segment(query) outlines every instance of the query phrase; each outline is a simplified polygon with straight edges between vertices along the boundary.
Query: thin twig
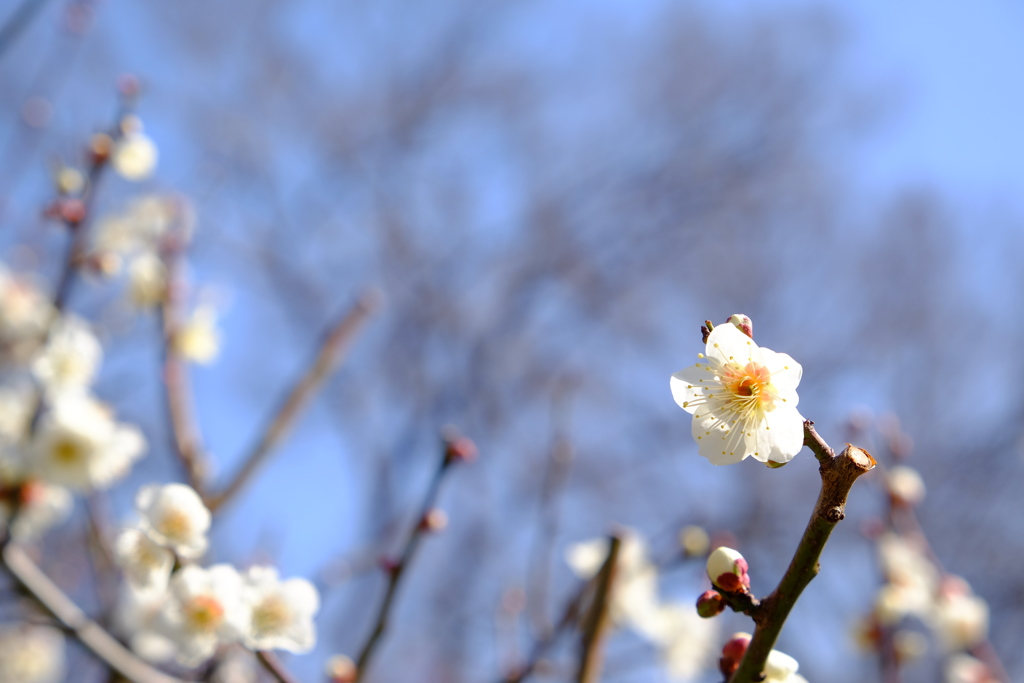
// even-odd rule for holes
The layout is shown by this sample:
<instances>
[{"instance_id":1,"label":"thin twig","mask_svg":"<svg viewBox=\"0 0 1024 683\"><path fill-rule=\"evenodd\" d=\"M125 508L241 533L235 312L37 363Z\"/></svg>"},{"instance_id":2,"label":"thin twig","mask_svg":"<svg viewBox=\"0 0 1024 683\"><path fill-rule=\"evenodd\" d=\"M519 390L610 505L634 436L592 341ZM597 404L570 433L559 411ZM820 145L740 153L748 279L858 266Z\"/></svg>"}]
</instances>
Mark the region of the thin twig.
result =
<instances>
[{"instance_id":1,"label":"thin twig","mask_svg":"<svg viewBox=\"0 0 1024 683\"><path fill-rule=\"evenodd\" d=\"M621 545L621 537L612 534L609 538L609 547L607 556L597 576L594 599L583 627L580 661L576 677L577 683L597 683L600 677L602 662L602 648L605 636L611 625L609 607L615 587L619 553Z\"/></svg>"},{"instance_id":2,"label":"thin twig","mask_svg":"<svg viewBox=\"0 0 1024 683\"><path fill-rule=\"evenodd\" d=\"M368 665L387 627L390 614L400 583L412 559L422 537L428 528L425 522L436 501L443 480L451 465L458 461L455 446L458 442L454 437L448 437L445 443L442 459L430 483L412 529L397 561L388 566L388 581L384 598L377 612L371 632L356 658L355 683L363 679Z\"/></svg>"},{"instance_id":3,"label":"thin twig","mask_svg":"<svg viewBox=\"0 0 1024 683\"><path fill-rule=\"evenodd\" d=\"M189 485L201 495L205 495L206 474L207 469L200 436L194 413L192 394L187 362L179 352L175 341L182 324L182 302L185 286L182 263L184 245L184 237L176 237L164 251L163 259L166 270L167 281L164 302L160 310L163 333L163 375L167 413L175 452Z\"/></svg>"},{"instance_id":4,"label":"thin twig","mask_svg":"<svg viewBox=\"0 0 1024 683\"><path fill-rule=\"evenodd\" d=\"M97 623L89 619L83 611L46 576L21 548L9 542L1 551L4 565L17 582L34 597L36 601L66 627L82 644L107 665L135 683L186 683L180 679L169 676L151 667L124 647Z\"/></svg>"},{"instance_id":5,"label":"thin twig","mask_svg":"<svg viewBox=\"0 0 1024 683\"><path fill-rule=\"evenodd\" d=\"M819 559L832 530L845 516L845 505L849 492L857 478L875 467L875 460L865 451L849 444L839 455L828 457L832 450L816 433L809 420L804 423L805 443L814 451L820 462L821 490L810 520L791 562L775 591L761 602L760 607L751 614L756 624L755 631L742 662L730 679L730 683L753 683L762 680L765 663L792 608L802 592L820 570Z\"/></svg>"},{"instance_id":6,"label":"thin twig","mask_svg":"<svg viewBox=\"0 0 1024 683\"><path fill-rule=\"evenodd\" d=\"M34 17L46 4L48 0L24 0L0 29L0 58L6 52L29 25Z\"/></svg>"},{"instance_id":7,"label":"thin twig","mask_svg":"<svg viewBox=\"0 0 1024 683\"><path fill-rule=\"evenodd\" d=\"M268 672L280 683L298 683L298 680L291 675L277 656L271 652L265 651L257 651L256 656L259 661Z\"/></svg>"},{"instance_id":8,"label":"thin twig","mask_svg":"<svg viewBox=\"0 0 1024 683\"><path fill-rule=\"evenodd\" d=\"M373 291L360 297L352 308L329 330L312 363L293 387L238 470L221 492L208 498L207 505L213 512L233 498L252 476L288 432L308 402L331 373L343 359L358 331L379 305L379 296Z\"/></svg>"},{"instance_id":9,"label":"thin twig","mask_svg":"<svg viewBox=\"0 0 1024 683\"><path fill-rule=\"evenodd\" d=\"M527 661L509 674L503 679L502 683L520 683L533 674L542 660L559 639L579 618L582 606L594 583L594 579L582 583L576 593L569 601L563 611L562 616L550 632L536 641Z\"/></svg>"},{"instance_id":10,"label":"thin twig","mask_svg":"<svg viewBox=\"0 0 1024 683\"><path fill-rule=\"evenodd\" d=\"M573 446L567 435L565 425L568 400L567 394L570 389L564 383L555 394L552 409L553 434L542 485L538 513L538 526L530 552L529 581L526 596L527 613L538 636L543 638L552 628L548 614L548 598L550 589L552 561L559 522L557 500L566 483L573 458Z\"/></svg>"}]
</instances>

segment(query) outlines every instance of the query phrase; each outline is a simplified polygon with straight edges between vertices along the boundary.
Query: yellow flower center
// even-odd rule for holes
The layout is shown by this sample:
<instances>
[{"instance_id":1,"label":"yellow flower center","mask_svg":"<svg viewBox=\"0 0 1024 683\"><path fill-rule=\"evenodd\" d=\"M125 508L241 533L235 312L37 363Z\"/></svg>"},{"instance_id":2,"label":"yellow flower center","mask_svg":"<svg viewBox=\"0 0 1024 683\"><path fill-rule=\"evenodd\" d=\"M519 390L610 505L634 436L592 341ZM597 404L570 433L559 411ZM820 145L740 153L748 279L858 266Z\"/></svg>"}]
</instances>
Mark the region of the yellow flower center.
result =
<instances>
[{"instance_id":1,"label":"yellow flower center","mask_svg":"<svg viewBox=\"0 0 1024 683\"><path fill-rule=\"evenodd\" d=\"M157 527L157 531L164 536L173 541L180 542L186 539L191 535L192 529L192 524L187 514L180 510L176 509L171 509L162 516Z\"/></svg>"},{"instance_id":2,"label":"yellow flower center","mask_svg":"<svg viewBox=\"0 0 1024 683\"><path fill-rule=\"evenodd\" d=\"M59 439L53 446L53 457L58 463L66 465L71 465L77 462L80 458L82 454L82 450L75 441L68 439Z\"/></svg>"},{"instance_id":3,"label":"yellow flower center","mask_svg":"<svg viewBox=\"0 0 1024 683\"><path fill-rule=\"evenodd\" d=\"M274 595L264 600L253 609L252 616L252 628L258 634L272 633L281 630L291 619L291 612L280 596Z\"/></svg>"},{"instance_id":4,"label":"yellow flower center","mask_svg":"<svg viewBox=\"0 0 1024 683\"><path fill-rule=\"evenodd\" d=\"M776 389L771 383L771 374L767 367L752 361L743 366L735 362L729 363L723 367L720 378L722 384L729 394L727 398L733 410L741 414L749 414L756 411L771 411L774 407L774 401L777 397Z\"/></svg>"},{"instance_id":5,"label":"yellow flower center","mask_svg":"<svg viewBox=\"0 0 1024 683\"><path fill-rule=\"evenodd\" d=\"M224 614L224 608L218 600L210 596L203 595L195 597L184 606L184 612L186 623L190 626L191 630L206 633L210 633L216 630L223 620Z\"/></svg>"}]
</instances>

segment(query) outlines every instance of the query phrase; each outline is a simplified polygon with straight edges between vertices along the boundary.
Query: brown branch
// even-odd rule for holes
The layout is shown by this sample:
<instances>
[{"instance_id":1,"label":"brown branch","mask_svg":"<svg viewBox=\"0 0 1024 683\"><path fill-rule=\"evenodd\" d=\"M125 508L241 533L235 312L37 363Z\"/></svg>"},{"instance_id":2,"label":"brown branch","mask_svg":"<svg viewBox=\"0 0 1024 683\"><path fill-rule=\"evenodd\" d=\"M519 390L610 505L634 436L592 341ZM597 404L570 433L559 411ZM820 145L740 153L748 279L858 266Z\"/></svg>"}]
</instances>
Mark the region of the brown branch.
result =
<instances>
[{"instance_id":1,"label":"brown branch","mask_svg":"<svg viewBox=\"0 0 1024 683\"><path fill-rule=\"evenodd\" d=\"M528 660L522 665L510 673L503 679L503 683L520 683L534 673L542 660L563 634L578 620L583 604L593 585L594 578L581 584L577 592L567 604L557 625L535 643Z\"/></svg>"},{"instance_id":2,"label":"brown branch","mask_svg":"<svg viewBox=\"0 0 1024 683\"><path fill-rule=\"evenodd\" d=\"M792 608L802 592L820 570L819 559L832 530L845 516L845 505L849 492L857 478L875 467L875 460L865 451L849 444L839 455L829 456L832 451L813 429L813 423L806 421L805 426L805 443L813 450L820 463L821 490L811 518L790 564L775 591L761 602L761 606L753 615L756 626L751 642L739 667L730 679L730 683L755 683L762 680L765 663Z\"/></svg>"},{"instance_id":3,"label":"brown branch","mask_svg":"<svg viewBox=\"0 0 1024 683\"><path fill-rule=\"evenodd\" d=\"M99 625L88 618L82 610L48 578L21 548L11 542L3 546L2 555L3 564L19 585L27 591L84 646L107 665L135 683L186 683L180 679L169 676L150 666L128 650Z\"/></svg>"},{"instance_id":4,"label":"brown branch","mask_svg":"<svg viewBox=\"0 0 1024 683\"><path fill-rule=\"evenodd\" d=\"M538 524L530 554L529 580L526 601L527 613L537 634L543 637L551 630L552 625L548 616L548 598L550 590L552 562L559 523L557 500L567 481L573 458L573 445L568 436L566 426L570 394L572 387L569 381L562 381L556 391L552 407L553 432L541 488L538 515Z\"/></svg>"},{"instance_id":5,"label":"brown branch","mask_svg":"<svg viewBox=\"0 0 1024 683\"><path fill-rule=\"evenodd\" d=\"M183 319L182 302L185 287L182 264L183 237L175 236L164 251L163 257L167 281L164 302L160 310L163 334L163 376L168 419L175 452L189 485L201 495L205 495L206 474L208 470L194 413L188 365L177 349L175 338L179 334Z\"/></svg>"},{"instance_id":6,"label":"brown branch","mask_svg":"<svg viewBox=\"0 0 1024 683\"><path fill-rule=\"evenodd\" d=\"M413 527L397 561L387 567L388 579L385 595L374 620L374 625L356 660L355 683L363 679L368 665L387 628L389 616L401 581L412 559L422 537L429 528L425 522L437 499L441 483L452 464L469 456L465 448L473 448L471 442L462 437L449 434L445 439L444 452L440 464L436 470L421 505Z\"/></svg>"},{"instance_id":7,"label":"brown branch","mask_svg":"<svg viewBox=\"0 0 1024 683\"><path fill-rule=\"evenodd\" d=\"M311 398L335 368L343 359L358 331L379 305L379 296L373 291L360 297L352 308L329 330L312 363L295 384L236 473L221 492L207 499L207 506L214 512L236 495L285 436Z\"/></svg>"},{"instance_id":8,"label":"brown branch","mask_svg":"<svg viewBox=\"0 0 1024 683\"><path fill-rule=\"evenodd\" d=\"M577 683L595 683L599 680L602 664L602 648L605 637L611 625L609 607L615 587L619 553L621 545L621 538L613 534L609 539L609 547L608 554L596 578L595 596L584 625L581 644L581 655L576 677Z\"/></svg>"},{"instance_id":9,"label":"brown branch","mask_svg":"<svg viewBox=\"0 0 1024 683\"><path fill-rule=\"evenodd\" d=\"M258 651L255 653L258 660L262 665L278 683L298 683L298 680L291 675L277 656L271 652L265 651Z\"/></svg>"}]
</instances>

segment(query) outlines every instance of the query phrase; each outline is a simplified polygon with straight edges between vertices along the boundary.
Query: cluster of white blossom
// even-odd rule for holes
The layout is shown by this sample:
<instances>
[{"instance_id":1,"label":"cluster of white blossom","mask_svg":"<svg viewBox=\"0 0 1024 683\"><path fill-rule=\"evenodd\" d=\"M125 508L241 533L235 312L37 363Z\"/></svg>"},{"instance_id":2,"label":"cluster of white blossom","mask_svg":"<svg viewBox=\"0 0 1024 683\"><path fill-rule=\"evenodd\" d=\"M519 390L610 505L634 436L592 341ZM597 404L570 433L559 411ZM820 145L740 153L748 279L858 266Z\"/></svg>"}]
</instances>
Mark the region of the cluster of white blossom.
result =
<instances>
[{"instance_id":1,"label":"cluster of white blossom","mask_svg":"<svg viewBox=\"0 0 1024 683\"><path fill-rule=\"evenodd\" d=\"M131 647L141 656L158 664L173 660L183 666L194 667L211 658L220 646L239 643L253 650L281 649L299 653L308 652L315 644L314 616L319 607L319 596L312 584L303 579L281 580L273 567L254 566L242 573L226 563L204 568L192 563L206 553L211 515L194 489L181 484L143 486L135 498L139 522L121 531L114 551L126 578L118 619L121 631L129 638Z\"/></svg>"},{"instance_id":2,"label":"cluster of white blossom","mask_svg":"<svg viewBox=\"0 0 1024 683\"><path fill-rule=\"evenodd\" d=\"M712 664L718 631L716 623L699 618L691 602L681 603L663 601L658 594L658 569L648 557L645 542L636 532L630 531L623 535L616 570L616 582L609 607L613 622L623 628L628 628L652 644L659 652L668 674L673 680L684 681L694 680ZM606 559L609 548L609 540L600 538L572 545L566 550L566 561L577 576L588 579L597 574Z\"/></svg>"},{"instance_id":3,"label":"cluster of white blossom","mask_svg":"<svg viewBox=\"0 0 1024 683\"><path fill-rule=\"evenodd\" d=\"M147 445L139 429L116 422L110 408L89 393L102 359L101 345L87 322L71 313L57 313L46 297L26 279L15 277L0 267L0 337L6 369L0 394L0 521L11 521L11 533L22 540L39 534L68 515L72 506L71 491L84 492L105 488L125 474Z\"/></svg>"},{"instance_id":4,"label":"cluster of white blossom","mask_svg":"<svg viewBox=\"0 0 1024 683\"><path fill-rule=\"evenodd\" d=\"M940 644L946 659L947 679L952 683L984 683L998 680L985 664L970 657L969 652L988 638L988 607L985 601L973 593L968 583L960 577L944 573L932 558L923 537L918 533L901 533L886 531L875 540L883 581L870 612L861 620L856 631L857 642L867 650L877 652L882 646L883 637L890 640L898 662L904 664L922 655L928 647L923 635L913 627L914 622L925 625ZM891 502L897 512L919 503L924 497L924 485L919 473L905 465L898 465L888 470L884 483ZM965 679L963 671L973 672Z\"/></svg>"}]
</instances>

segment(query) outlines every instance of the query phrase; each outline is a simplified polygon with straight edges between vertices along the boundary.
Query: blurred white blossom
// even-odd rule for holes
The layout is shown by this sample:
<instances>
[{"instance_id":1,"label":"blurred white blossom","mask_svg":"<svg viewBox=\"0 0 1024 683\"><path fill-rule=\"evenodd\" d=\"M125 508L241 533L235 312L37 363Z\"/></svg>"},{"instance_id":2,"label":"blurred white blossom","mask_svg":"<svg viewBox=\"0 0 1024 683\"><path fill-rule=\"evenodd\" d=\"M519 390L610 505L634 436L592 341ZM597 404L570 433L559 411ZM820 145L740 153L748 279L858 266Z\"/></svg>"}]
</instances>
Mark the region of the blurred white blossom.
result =
<instances>
[{"instance_id":1,"label":"blurred white blossom","mask_svg":"<svg viewBox=\"0 0 1024 683\"><path fill-rule=\"evenodd\" d=\"M52 628L24 625L0 625L0 680L4 683L57 683L64 678L64 637L60 632Z\"/></svg>"},{"instance_id":2,"label":"blurred white blossom","mask_svg":"<svg viewBox=\"0 0 1024 683\"><path fill-rule=\"evenodd\" d=\"M177 652L177 646L161 629L161 615L168 598L168 592L159 590L138 590L129 582L123 585L118 604L114 616L114 626L117 632L123 635L134 652L147 661L161 663L171 660Z\"/></svg>"},{"instance_id":3,"label":"blurred white blossom","mask_svg":"<svg viewBox=\"0 0 1024 683\"><path fill-rule=\"evenodd\" d=\"M37 480L29 479L5 489L6 495L0 498L0 523L9 523L15 508L17 512L10 529L11 536L20 541L27 541L39 538L52 527L65 521L71 514L73 507L73 497L67 489ZM15 500L8 496L16 496Z\"/></svg>"},{"instance_id":4,"label":"blurred white blossom","mask_svg":"<svg viewBox=\"0 0 1024 683\"><path fill-rule=\"evenodd\" d=\"M101 252L112 252L124 255L136 255L159 250L161 243L182 216L182 201L175 197L153 194L137 198L128 204L123 211L105 216L96 227L94 248Z\"/></svg>"},{"instance_id":5,"label":"blurred white blossom","mask_svg":"<svg viewBox=\"0 0 1024 683\"><path fill-rule=\"evenodd\" d=\"M158 159L158 149L154 142L140 130L134 130L124 135L115 145L111 158L111 163L115 171L126 180L133 181L139 181L148 178L154 172Z\"/></svg>"},{"instance_id":6,"label":"blurred white blossom","mask_svg":"<svg viewBox=\"0 0 1024 683\"><path fill-rule=\"evenodd\" d=\"M152 590L161 591L166 588L174 563L174 555L171 550L155 542L140 529L129 528L121 531L115 542L114 549L116 560L123 570L127 579L137 590Z\"/></svg>"},{"instance_id":7,"label":"blurred white blossom","mask_svg":"<svg viewBox=\"0 0 1024 683\"><path fill-rule=\"evenodd\" d=\"M68 393L60 395L42 416L30 446L28 466L43 480L79 491L105 487L126 474L132 463L142 455L146 444L141 432L135 427L116 423L106 407L85 394Z\"/></svg>"},{"instance_id":8,"label":"blurred white blossom","mask_svg":"<svg viewBox=\"0 0 1024 683\"><path fill-rule=\"evenodd\" d=\"M983 599L973 594L969 585L962 578L949 576L944 578L931 615L930 621L946 651L966 650L984 641L988 635L989 612L987 604Z\"/></svg>"},{"instance_id":9,"label":"blurred white blossom","mask_svg":"<svg viewBox=\"0 0 1024 683\"><path fill-rule=\"evenodd\" d=\"M206 569L195 566L187 566L176 572L171 579L167 601L160 612L161 630L176 646L175 658L181 665L190 667L198 665L212 656L219 645L238 641L248 626L250 619L247 608L242 599L242 579L231 565L219 564Z\"/></svg>"},{"instance_id":10,"label":"blurred white blossom","mask_svg":"<svg viewBox=\"0 0 1024 683\"><path fill-rule=\"evenodd\" d=\"M211 514L195 490L183 484L174 483L166 485L149 485L141 488L136 496L135 505L141 517L141 528L153 541L173 551L181 557L193 559L203 555L208 545L206 534L211 522Z\"/></svg>"},{"instance_id":11,"label":"blurred white blossom","mask_svg":"<svg viewBox=\"0 0 1024 683\"><path fill-rule=\"evenodd\" d=\"M220 339L216 324L216 311L210 306L198 306L180 328L176 331L173 341L175 349L181 356L191 361L202 364L208 363L215 359L220 349Z\"/></svg>"},{"instance_id":12,"label":"blurred white blossom","mask_svg":"<svg viewBox=\"0 0 1024 683\"><path fill-rule=\"evenodd\" d=\"M166 297L167 283L167 269L162 259L155 252L147 251L136 255L132 260L128 271L130 296L134 305L140 308L146 308L155 306L163 302Z\"/></svg>"},{"instance_id":13,"label":"blurred white blossom","mask_svg":"<svg viewBox=\"0 0 1024 683\"><path fill-rule=\"evenodd\" d=\"M313 618L319 608L319 595L311 583L305 579L295 578L284 581L279 580L277 570L271 567L256 566L249 569L244 576L244 598L250 609L250 623L243 636L244 645L255 650L270 650L279 649L299 653L309 652L316 644L316 634Z\"/></svg>"},{"instance_id":14,"label":"blurred white blossom","mask_svg":"<svg viewBox=\"0 0 1024 683\"><path fill-rule=\"evenodd\" d=\"M68 314L57 319L52 327L46 344L36 357L32 365L33 374L49 392L55 392L86 389L95 377L102 357L102 348L86 322L77 316Z\"/></svg>"}]
</instances>

